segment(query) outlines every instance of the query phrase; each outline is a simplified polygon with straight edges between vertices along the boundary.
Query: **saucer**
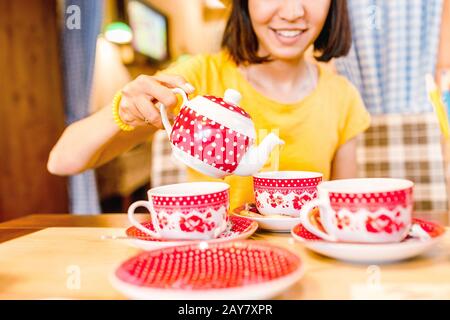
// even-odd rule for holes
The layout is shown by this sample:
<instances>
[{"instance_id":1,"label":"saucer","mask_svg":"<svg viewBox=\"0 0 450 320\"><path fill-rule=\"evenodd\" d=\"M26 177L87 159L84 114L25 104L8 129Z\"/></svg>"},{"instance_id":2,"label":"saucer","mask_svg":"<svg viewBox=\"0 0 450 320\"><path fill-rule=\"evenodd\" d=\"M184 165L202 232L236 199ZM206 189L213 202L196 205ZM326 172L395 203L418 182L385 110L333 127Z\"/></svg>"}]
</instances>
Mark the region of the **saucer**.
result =
<instances>
[{"instance_id":1,"label":"saucer","mask_svg":"<svg viewBox=\"0 0 450 320\"><path fill-rule=\"evenodd\" d=\"M294 226L300 223L301 219L288 216L278 215L274 215L266 216L259 213L255 205L256 204L246 204L233 210L233 215L240 217L244 217L251 220L256 221L261 229L273 232L290 232Z\"/></svg>"},{"instance_id":2,"label":"saucer","mask_svg":"<svg viewBox=\"0 0 450 320\"><path fill-rule=\"evenodd\" d=\"M218 238L207 240L181 240L159 239L154 238L144 233L133 226L128 228L126 231L126 235L131 238L131 243L135 246L144 250L152 250L167 247L194 244L200 242L214 243L245 239L251 236L258 228L258 224L250 219L241 217L230 216L227 228ZM143 226L153 231L152 223L150 221L143 223Z\"/></svg>"},{"instance_id":3,"label":"saucer","mask_svg":"<svg viewBox=\"0 0 450 320\"><path fill-rule=\"evenodd\" d=\"M425 253L431 249L442 240L445 233L445 228L439 224L419 219L413 219L413 223L418 225L429 235L429 239L423 239L408 237L404 240L398 243L387 243L373 244L333 242L325 241L306 230L302 224L299 224L292 229L291 233L296 240L300 242L307 248L317 253L333 258L346 261L365 264L388 263L408 259Z\"/></svg>"},{"instance_id":4,"label":"saucer","mask_svg":"<svg viewBox=\"0 0 450 320\"><path fill-rule=\"evenodd\" d=\"M252 299L267 299L277 295L298 281L304 273L303 263L298 255L284 248L262 242L248 241L237 241L233 242L208 244L204 247L200 244L175 247L143 252L122 263L110 278L112 285L128 298L137 299L209 299L232 300Z\"/></svg>"}]
</instances>

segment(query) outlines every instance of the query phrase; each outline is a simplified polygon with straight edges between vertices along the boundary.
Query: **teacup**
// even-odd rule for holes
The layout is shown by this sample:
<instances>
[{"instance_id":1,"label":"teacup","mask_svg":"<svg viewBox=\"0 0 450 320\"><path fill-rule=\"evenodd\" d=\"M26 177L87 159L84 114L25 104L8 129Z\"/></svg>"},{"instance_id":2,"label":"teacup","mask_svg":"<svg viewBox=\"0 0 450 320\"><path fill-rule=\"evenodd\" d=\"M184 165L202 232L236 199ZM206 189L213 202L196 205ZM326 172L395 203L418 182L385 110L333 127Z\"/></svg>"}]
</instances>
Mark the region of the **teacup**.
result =
<instances>
[{"instance_id":1,"label":"teacup","mask_svg":"<svg viewBox=\"0 0 450 320\"><path fill-rule=\"evenodd\" d=\"M221 182L193 182L168 185L154 188L148 191L148 201L138 201L132 204L128 210L128 217L131 223L137 228L143 232L155 238L195 240L204 240L216 238L226 229L228 221L229 199L229 185ZM137 207L144 207L149 210L154 230L150 230L137 221L134 216L135 211Z\"/></svg>"},{"instance_id":2,"label":"teacup","mask_svg":"<svg viewBox=\"0 0 450 320\"><path fill-rule=\"evenodd\" d=\"M302 224L308 231L325 240L335 242L339 241L344 242L375 243L400 242L407 236L411 226L413 203L413 182L408 180L385 178L366 178L364 179L346 179L324 182L318 185L318 198L303 206L300 216ZM310 221L310 212L315 206L319 207L320 215L320 223L325 231L321 230Z\"/></svg>"},{"instance_id":3,"label":"teacup","mask_svg":"<svg viewBox=\"0 0 450 320\"><path fill-rule=\"evenodd\" d=\"M270 172L262 172L253 176L255 203L259 212L264 215L285 215L298 217L304 204L316 198L317 196L317 186L322 180L322 173L299 171L272 171Z\"/></svg>"}]
</instances>

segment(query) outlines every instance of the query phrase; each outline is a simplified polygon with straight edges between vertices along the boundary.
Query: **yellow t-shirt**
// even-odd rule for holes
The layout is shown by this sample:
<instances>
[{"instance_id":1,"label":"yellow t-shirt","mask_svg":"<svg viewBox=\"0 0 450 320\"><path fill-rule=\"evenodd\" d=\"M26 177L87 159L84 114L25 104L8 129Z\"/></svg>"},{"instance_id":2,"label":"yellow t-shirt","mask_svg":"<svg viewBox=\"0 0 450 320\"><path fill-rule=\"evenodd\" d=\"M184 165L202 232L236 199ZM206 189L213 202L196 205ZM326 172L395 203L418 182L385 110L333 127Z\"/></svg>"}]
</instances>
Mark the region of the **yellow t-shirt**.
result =
<instances>
[{"instance_id":1,"label":"yellow t-shirt","mask_svg":"<svg viewBox=\"0 0 450 320\"><path fill-rule=\"evenodd\" d=\"M317 86L311 94L297 103L287 104L277 102L265 96L256 90L243 76L236 65L224 51L217 54L198 55L173 65L161 73L181 75L196 88L195 94L203 95L207 94L222 97L226 89L231 88L235 89L242 94L241 107L251 115L255 125L258 143L267 133L274 132L285 141L285 145L274 149L262 171L278 170L297 170L321 172L327 181L330 177L331 165L335 153L339 147L353 137L367 129L370 123L370 117L357 90L347 79L319 66L319 77ZM231 210L247 202L253 202L253 188L252 177L228 176L224 179L230 186ZM188 175L190 181L196 181L215 180L189 168Z\"/></svg>"}]
</instances>

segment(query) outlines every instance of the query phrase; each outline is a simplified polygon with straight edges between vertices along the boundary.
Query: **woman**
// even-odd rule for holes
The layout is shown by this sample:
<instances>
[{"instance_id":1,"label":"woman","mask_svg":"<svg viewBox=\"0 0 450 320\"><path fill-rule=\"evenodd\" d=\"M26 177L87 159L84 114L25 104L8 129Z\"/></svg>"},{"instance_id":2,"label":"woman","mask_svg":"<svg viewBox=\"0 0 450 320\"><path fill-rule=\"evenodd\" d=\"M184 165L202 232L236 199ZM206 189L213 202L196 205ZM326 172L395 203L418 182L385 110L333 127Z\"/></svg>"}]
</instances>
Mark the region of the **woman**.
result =
<instances>
[{"instance_id":1,"label":"woman","mask_svg":"<svg viewBox=\"0 0 450 320\"><path fill-rule=\"evenodd\" d=\"M75 174L87 169L99 166L149 138L155 126L162 127L156 103L160 102L171 108L177 108L177 98L169 88L180 87L189 94L208 94L221 96L228 87L239 91L243 97L241 104L254 120L257 131L276 131L286 144L278 153L278 170L304 170L322 172L325 179L332 179L352 177L356 175L356 144L355 137L369 126L370 118L357 91L348 81L305 59L305 52L310 45L314 45L317 61L326 61L347 54L351 44L351 37L346 0L235 0L223 37L221 53L211 55L201 55L174 66L153 76L140 76L122 89L118 113L119 122L136 129L129 131L121 131L115 122L109 105L95 114L68 127L50 154L48 168L52 173L62 175ZM224 179L231 185L231 208L253 200L251 177L230 176ZM190 180L204 180L208 178L190 170L189 175Z\"/></svg>"}]
</instances>

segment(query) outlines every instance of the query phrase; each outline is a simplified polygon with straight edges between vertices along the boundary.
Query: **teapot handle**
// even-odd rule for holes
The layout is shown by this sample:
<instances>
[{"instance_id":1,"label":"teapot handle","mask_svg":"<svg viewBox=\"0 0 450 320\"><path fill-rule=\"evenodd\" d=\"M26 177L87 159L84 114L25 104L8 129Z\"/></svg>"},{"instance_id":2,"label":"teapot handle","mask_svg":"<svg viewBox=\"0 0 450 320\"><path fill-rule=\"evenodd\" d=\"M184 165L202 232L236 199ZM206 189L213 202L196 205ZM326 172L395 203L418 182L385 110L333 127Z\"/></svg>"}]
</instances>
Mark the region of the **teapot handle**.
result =
<instances>
[{"instance_id":1,"label":"teapot handle","mask_svg":"<svg viewBox=\"0 0 450 320\"><path fill-rule=\"evenodd\" d=\"M169 120L167 114L166 106L160 102L159 107L159 108L163 125L167 134L170 140L170 135L172 131L172 125L171 125ZM176 94L180 94L182 96L183 100L182 105L184 106L188 100L186 93L181 89L179 88L175 88L171 90Z\"/></svg>"}]
</instances>

